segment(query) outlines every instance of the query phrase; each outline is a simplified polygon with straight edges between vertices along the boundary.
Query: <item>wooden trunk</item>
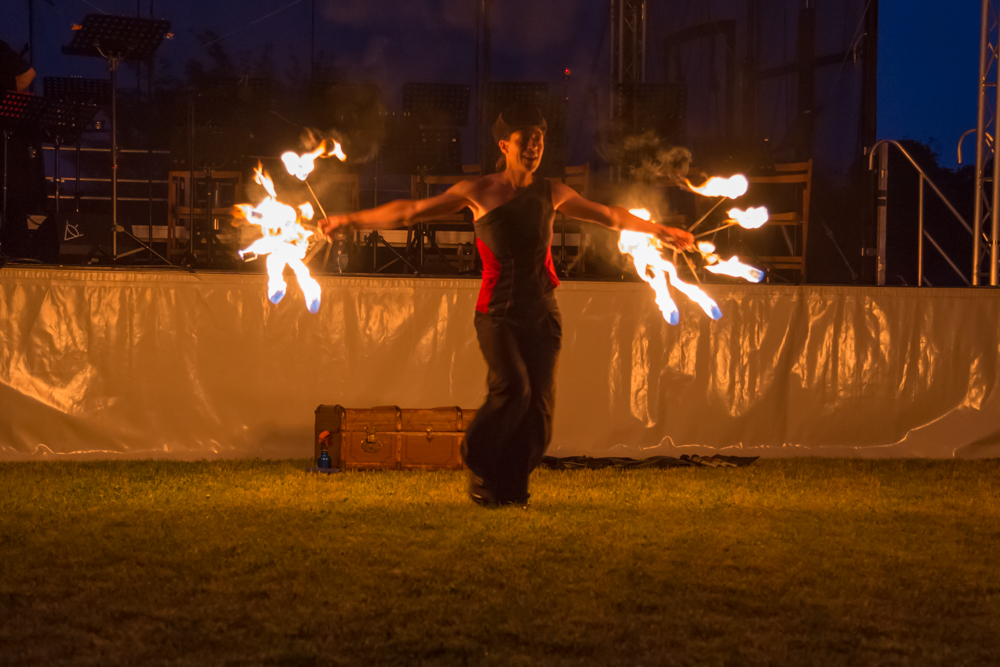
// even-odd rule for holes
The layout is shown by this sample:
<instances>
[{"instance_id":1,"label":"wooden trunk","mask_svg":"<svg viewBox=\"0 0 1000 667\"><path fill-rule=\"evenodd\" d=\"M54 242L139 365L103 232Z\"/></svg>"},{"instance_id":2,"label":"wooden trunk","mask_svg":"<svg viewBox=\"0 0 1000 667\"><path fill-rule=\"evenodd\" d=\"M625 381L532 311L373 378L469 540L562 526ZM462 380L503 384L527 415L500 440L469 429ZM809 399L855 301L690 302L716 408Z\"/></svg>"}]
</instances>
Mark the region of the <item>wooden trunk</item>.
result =
<instances>
[{"instance_id":1,"label":"wooden trunk","mask_svg":"<svg viewBox=\"0 0 1000 667\"><path fill-rule=\"evenodd\" d=\"M316 410L314 460L318 459L324 446L335 465L343 469L459 469L463 467L460 451L465 431L477 411L452 407L425 409L401 409L395 406L388 406L365 409L352 409L337 405L321 405Z\"/></svg>"}]
</instances>

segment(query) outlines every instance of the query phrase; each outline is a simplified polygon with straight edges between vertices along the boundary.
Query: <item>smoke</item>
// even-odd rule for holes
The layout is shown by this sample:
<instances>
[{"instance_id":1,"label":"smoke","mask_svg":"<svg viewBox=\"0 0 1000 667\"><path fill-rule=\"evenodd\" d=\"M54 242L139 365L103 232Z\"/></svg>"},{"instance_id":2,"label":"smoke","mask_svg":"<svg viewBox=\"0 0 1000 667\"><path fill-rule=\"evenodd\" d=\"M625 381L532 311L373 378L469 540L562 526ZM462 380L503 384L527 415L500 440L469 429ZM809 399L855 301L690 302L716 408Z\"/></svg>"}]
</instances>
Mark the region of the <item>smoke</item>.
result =
<instances>
[{"instance_id":1,"label":"smoke","mask_svg":"<svg viewBox=\"0 0 1000 667\"><path fill-rule=\"evenodd\" d=\"M689 172L692 155L689 149L680 145L667 148L661 148L657 150L654 157L643 160L640 166L632 167L633 181L640 182L648 182L658 180L666 180L673 184L680 184Z\"/></svg>"},{"instance_id":2,"label":"smoke","mask_svg":"<svg viewBox=\"0 0 1000 667\"><path fill-rule=\"evenodd\" d=\"M668 144L654 130L628 134L615 127L612 132L597 136L595 150L606 162L622 167L622 182L600 196L600 200L626 209L643 208L650 212L652 219L668 226L685 227L689 222L669 199L669 193L676 190L670 186L681 184L689 174L693 154L687 147ZM633 272L630 261L618 250L618 234L601 229L589 231L588 254L601 266L598 270L604 274Z\"/></svg>"},{"instance_id":3,"label":"smoke","mask_svg":"<svg viewBox=\"0 0 1000 667\"><path fill-rule=\"evenodd\" d=\"M690 168L692 154L686 147L666 145L652 129L639 134L621 134L613 131L605 135L598 135L595 150L608 163L614 165L628 165L630 180L634 182L648 182L664 180L677 185L686 177Z\"/></svg>"}]
</instances>

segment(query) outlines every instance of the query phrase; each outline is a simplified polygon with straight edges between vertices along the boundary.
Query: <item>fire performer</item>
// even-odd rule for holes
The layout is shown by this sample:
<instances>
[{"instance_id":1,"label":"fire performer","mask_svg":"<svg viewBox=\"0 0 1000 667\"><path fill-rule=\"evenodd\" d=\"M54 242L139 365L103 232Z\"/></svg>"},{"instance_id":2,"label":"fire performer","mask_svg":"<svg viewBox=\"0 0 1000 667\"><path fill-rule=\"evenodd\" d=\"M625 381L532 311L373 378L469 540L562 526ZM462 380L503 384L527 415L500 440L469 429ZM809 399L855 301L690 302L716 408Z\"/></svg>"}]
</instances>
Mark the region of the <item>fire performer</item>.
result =
<instances>
[{"instance_id":1,"label":"fire performer","mask_svg":"<svg viewBox=\"0 0 1000 667\"><path fill-rule=\"evenodd\" d=\"M554 403L554 380L563 324L553 291L558 285L550 249L555 211L616 230L626 229L651 234L675 248L688 249L693 243L693 236L684 230L661 226L631 215L626 209L591 202L566 185L534 175L543 156L546 121L537 107L518 105L502 111L492 130L501 152L496 174L455 184L443 194L421 200L397 200L372 209L325 218L319 228L330 237L339 229L387 230L471 208L474 217L478 248L483 260L482 283L474 318L479 344L488 366L488 397L468 429L462 455L470 471L470 497L483 506L527 505L529 473L539 464L551 440Z\"/></svg>"}]
</instances>

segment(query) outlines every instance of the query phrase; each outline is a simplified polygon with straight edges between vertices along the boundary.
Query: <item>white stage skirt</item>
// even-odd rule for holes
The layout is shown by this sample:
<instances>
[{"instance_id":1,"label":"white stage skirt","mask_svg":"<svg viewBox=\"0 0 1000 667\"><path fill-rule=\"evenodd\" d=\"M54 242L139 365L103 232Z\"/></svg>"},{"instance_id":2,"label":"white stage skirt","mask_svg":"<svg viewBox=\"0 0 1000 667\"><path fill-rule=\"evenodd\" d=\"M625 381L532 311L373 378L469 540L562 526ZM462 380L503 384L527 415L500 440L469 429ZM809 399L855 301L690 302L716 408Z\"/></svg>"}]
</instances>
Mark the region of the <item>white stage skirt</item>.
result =
<instances>
[{"instance_id":1,"label":"white stage skirt","mask_svg":"<svg viewBox=\"0 0 1000 667\"><path fill-rule=\"evenodd\" d=\"M320 276L323 292L320 313L309 315L293 277L289 277L289 293L278 306L268 302L264 275L121 270L4 269L0 271L0 459L132 458L308 457L312 453L313 411L319 405L477 408L485 398L485 369L472 323L478 280ZM642 456L683 454L967 457L1000 456L999 350L1000 290L846 287L707 286L724 315L715 323L679 294L682 322L673 328L664 322L646 284L566 283L557 292L565 325L558 370L555 433L550 455Z\"/></svg>"}]
</instances>

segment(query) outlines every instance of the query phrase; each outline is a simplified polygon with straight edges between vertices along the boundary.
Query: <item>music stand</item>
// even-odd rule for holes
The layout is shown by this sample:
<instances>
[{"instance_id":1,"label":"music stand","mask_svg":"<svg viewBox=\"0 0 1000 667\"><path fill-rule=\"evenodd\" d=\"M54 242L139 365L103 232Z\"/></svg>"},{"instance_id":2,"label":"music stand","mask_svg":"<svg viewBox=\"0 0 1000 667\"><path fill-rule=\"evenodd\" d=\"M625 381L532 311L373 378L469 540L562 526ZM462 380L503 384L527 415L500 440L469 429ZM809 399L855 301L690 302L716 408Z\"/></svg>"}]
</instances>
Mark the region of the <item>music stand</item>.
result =
<instances>
[{"instance_id":1,"label":"music stand","mask_svg":"<svg viewBox=\"0 0 1000 667\"><path fill-rule=\"evenodd\" d=\"M405 114L426 125L462 127L467 126L470 98L470 86L462 84L416 83L405 83L403 90L403 110Z\"/></svg>"},{"instance_id":2,"label":"music stand","mask_svg":"<svg viewBox=\"0 0 1000 667\"><path fill-rule=\"evenodd\" d=\"M43 108L43 100L33 95L11 91L7 91L0 101L0 130L3 136L3 173L2 196L2 217L0 217L0 230L7 222L8 186L8 143L11 132L15 129L37 123Z\"/></svg>"},{"instance_id":3,"label":"music stand","mask_svg":"<svg viewBox=\"0 0 1000 667\"><path fill-rule=\"evenodd\" d=\"M48 76L43 78L43 86L44 96L49 99L88 105L110 105L111 95L111 84L109 80L78 77L54 77Z\"/></svg>"},{"instance_id":4,"label":"music stand","mask_svg":"<svg viewBox=\"0 0 1000 667\"><path fill-rule=\"evenodd\" d=\"M100 57L108 62L110 77L112 180L112 257L114 261L137 252L144 248L168 264L173 265L167 258L157 252L118 224L117 209L118 198L117 189L118 152L116 126L117 67L121 61L150 61L163 40L168 36L170 21L98 14L87 14L80 26L73 26L74 34L70 44L62 48L63 54L88 57ZM117 237L120 232L126 234L142 247L119 255L117 248Z\"/></svg>"},{"instance_id":5,"label":"music stand","mask_svg":"<svg viewBox=\"0 0 1000 667\"><path fill-rule=\"evenodd\" d=\"M52 140L54 145L54 173L55 195L55 212L59 213L61 192L60 159L59 148L62 143L69 143L77 141L96 114L97 106L43 98L44 102L43 110L38 122L41 127Z\"/></svg>"},{"instance_id":6,"label":"music stand","mask_svg":"<svg viewBox=\"0 0 1000 667\"><path fill-rule=\"evenodd\" d=\"M48 99L85 105L109 106L111 95L110 81L105 79L94 79L75 76L71 77L54 77L48 76L43 78L43 86L44 96ZM79 211L81 134L82 130L75 136L76 150L75 188L74 192L77 212ZM58 159L59 143L55 145L56 151L56 169L58 170ZM68 143L68 136L60 137L64 143ZM57 212L59 208L59 202L57 198Z\"/></svg>"}]
</instances>

